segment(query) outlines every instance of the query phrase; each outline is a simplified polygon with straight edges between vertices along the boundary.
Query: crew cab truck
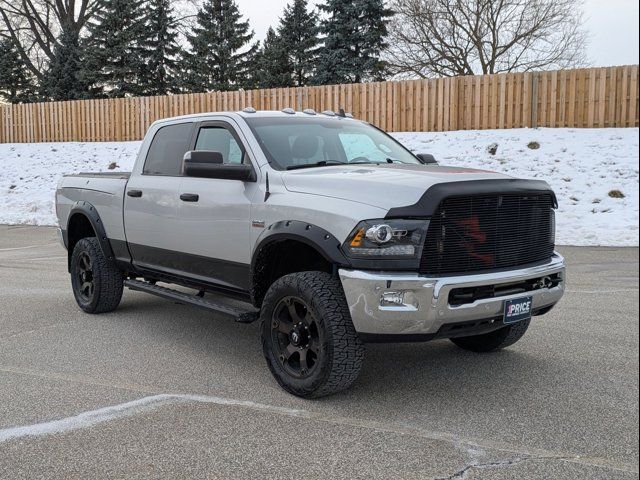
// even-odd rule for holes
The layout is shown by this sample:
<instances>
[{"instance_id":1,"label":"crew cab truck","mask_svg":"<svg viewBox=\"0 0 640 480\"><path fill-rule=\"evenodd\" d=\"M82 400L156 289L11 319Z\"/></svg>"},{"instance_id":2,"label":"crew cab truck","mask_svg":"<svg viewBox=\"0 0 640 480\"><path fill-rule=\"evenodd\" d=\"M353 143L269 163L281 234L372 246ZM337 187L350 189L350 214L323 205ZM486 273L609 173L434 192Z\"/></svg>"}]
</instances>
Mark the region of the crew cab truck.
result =
<instances>
[{"instance_id":1,"label":"crew cab truck","mask_svg":"<svg viewBox=\"0 0 640 480\"><path fill-rule=\"evenodd\" d=\"M124 286L220 313L242 322L260 321L261 342L267 364L278 383L288 392L303 397L318 397L348 388L361 371L366 342L403 342L450 338L458 347L476 352L491 352L511 345L523 337L533 317L548 312L564 294L565 261L554 249L556 197L546 182L517 179L487 171L439 166L430 155L415 155L378 128L343 113L286 110L261 113L249 108L242 111L193 115L156 121L148 130L131 173L70 174L62 179L55 198L61 239L68 252L68 264L74 296L81 309L89 313L109 312L120 304Z\"/></svg>"}]
</instances>

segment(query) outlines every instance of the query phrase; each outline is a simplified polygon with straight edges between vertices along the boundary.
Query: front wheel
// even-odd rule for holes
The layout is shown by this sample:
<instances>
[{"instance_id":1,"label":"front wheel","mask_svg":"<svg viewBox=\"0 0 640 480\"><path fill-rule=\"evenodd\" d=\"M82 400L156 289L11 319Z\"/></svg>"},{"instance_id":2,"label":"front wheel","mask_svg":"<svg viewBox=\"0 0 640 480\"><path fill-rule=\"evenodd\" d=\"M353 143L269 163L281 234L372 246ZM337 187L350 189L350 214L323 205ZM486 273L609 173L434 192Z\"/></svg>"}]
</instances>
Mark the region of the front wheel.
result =
<instances>
[{"instance_id":1,"label":"front wheel","mask_svg":"<svg viewBox=\"0 0 640 480\"><path fill-rule=\"evenodd\" d=\"M490 352L499 350L511 346L522 338L526 332L530 324L530 320L525 320L485 334L473 336L453 338L451 340L454 344L463 349L475 352Z\"/></svg>"},{"instance_id":2,"label":"front wheel","mask_svg":"<svg viewBox=\"0 0 640 480\"><path fill-rule=\"evenodd\" d=\"M332 394L348 388L357 378L361 369L364 356L364 348L353 326L344 294L339 280L324 272L301 272L287 275L277 280L269 289L264 299L261 316L261 333L264 356L273 375L282 388L297 396L308 398Z\"/></svg>"},{"instance_id":3,"label":"front wheel","mask_svg":"<svg viewBox=\"0 0 640 480\"><path fill-rule=\"evenodd\" d=\"M114 310L120 303L123 292L123 274L103 253L98 240L94 237L87 237L78 241L73 249L70 266L71 280L73 290L76 301L81 309L88 313L102 313Z\"/></svg>"}]
</instances>

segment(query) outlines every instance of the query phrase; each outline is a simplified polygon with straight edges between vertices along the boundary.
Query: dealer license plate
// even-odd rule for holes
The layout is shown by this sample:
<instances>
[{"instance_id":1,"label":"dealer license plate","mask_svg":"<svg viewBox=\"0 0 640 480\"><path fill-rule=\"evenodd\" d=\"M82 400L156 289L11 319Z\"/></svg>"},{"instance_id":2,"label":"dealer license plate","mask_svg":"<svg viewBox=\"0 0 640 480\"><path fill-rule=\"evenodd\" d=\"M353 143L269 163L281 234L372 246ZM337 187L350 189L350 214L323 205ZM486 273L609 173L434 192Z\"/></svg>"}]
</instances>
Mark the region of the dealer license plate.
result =
<instances>
[{"instance_id":1,"label":"dealer license plate","mask_svg":"<svg viewBox=\"0 0 640 480\"><path fill-rule=\"evenodd\" d=\"M532 297L528 296L510 300L506 300L505 304L503 322L506 324L511 324L531 318L532 306Z\"/></svg>"}]
</instances>

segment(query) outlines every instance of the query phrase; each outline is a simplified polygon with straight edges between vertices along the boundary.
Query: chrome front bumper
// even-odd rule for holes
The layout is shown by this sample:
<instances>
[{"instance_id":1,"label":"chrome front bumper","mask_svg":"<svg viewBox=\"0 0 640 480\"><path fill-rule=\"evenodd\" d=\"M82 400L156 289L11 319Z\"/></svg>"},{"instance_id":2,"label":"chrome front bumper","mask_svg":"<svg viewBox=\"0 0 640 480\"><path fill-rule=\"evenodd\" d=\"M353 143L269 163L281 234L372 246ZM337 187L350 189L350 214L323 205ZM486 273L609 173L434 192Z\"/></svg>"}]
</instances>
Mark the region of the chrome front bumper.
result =
<instances>
[{"instance_id":1,"label":"chrome front bumper","mask_svg":"<svg viewBox=\"0 0 640 480\"><path fill-rule=\"evenodd\" d=\"M556 253L547 263L526 268L481 274L430 278L420 276L416 273L374 272L340 269L339 274L355 328L359 333L377 335L415 335L436 334L443 325L468 321L489 319L502 317L505 300L527 296L532 296L534 312L555 305L563 295L565 279L565 265L563 257ZM459 288L506 284L557 274L562 279L556 287L542 288L516 294L478 300L458 306L449 305L449 295L451 290ZM383 296L401 295L402 301L392 305L381 301Z\"/></svg>"}]
</instances>

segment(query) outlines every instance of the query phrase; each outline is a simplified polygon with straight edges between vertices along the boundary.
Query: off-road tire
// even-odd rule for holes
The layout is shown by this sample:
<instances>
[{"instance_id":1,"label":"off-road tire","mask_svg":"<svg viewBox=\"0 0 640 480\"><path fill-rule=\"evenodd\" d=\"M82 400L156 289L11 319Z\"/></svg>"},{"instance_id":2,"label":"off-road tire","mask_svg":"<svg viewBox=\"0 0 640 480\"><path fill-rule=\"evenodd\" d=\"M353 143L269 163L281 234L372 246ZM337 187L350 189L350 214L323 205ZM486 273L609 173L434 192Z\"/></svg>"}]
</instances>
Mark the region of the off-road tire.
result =
<instances>
[{"instance_id":1,"label":"off-road tire","mask_svg":"<svg viewBox=\"0 0 640 480\"><path fill-rule=\"evenodd\" d=\"M263 350L268 366L279 385L291 394L305 398L313 398L333 394L346 389L354 383L360 373L364 356L364 347L354 328L340 281L328 273L310 271L286 275L274 282L269 289L263 301L260 327ZM297 377L290 373L290 368L279 352L278 340L273 338L287 338L286 334L277 332L276 307L295 298L299 299L313 318L314 324L312 328L318 331L319 352L312 371L304 378Z\"/></svg>"},{"instance_id":2,"label":"off-road tire","mask_svg":"<svg viewBox=\"0 0 640 480\"><path fill-rule=\"evenodd\" d=\"M519 322L485 334L473 336L453 338L451 340L455 345L466 350L483 353L496 351L510 346L514 344L522 338L526 332L529 326L531 320L524 320Z\"/></svg>"},{"instance_id":3,"label":"off-road tire","mask_svg":"<svg viewBox=\"0 0 640 480\"><path fill-rule=\"evenodd\" d=\"M87 313L103 313L115 310L122 299L124 275L103 253L98 240L94 237L87 237L78 241L73 249L70 266L71 280L74 296L80 308ZM91 269L91 282L83 282L80 271L81 267L81 262L85 262L88 258ZM82 287L88 283L93 283L93 287L89 289Z\"/></svg>"}]
</instances>

